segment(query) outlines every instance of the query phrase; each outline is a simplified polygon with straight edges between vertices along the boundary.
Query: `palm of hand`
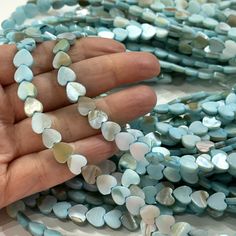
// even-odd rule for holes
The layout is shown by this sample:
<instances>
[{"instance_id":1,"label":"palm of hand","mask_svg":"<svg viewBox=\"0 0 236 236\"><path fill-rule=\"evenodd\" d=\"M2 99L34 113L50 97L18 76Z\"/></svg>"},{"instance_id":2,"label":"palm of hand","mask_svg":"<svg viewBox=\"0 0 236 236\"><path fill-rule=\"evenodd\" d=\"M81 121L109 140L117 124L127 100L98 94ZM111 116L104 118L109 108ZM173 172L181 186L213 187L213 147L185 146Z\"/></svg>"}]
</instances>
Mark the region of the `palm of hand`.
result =
<instances>
[{"instance_id":1,"label":"palm of hand","mask_svg":"<svg viewBox=\"0 0 236 236\"><path fill-rule=\"evenodd\" d=\"M23 103L17 98L17 84L13 82L15 68L12 63L16 50L15 46L5 45L0 47L0 151L0 208L26 196L46 189L61 183L73 177L66 165L62 165L56 162L51 151L44 148L40 135L34 134L31 128L31 119L26 117L24 113ZM159 66L155 57L146 53L125 53L124 46L112 40L95 38L88 38L79 40L69 53L73 62L71 68L76 72L78 79L87 89L88 96L93 97L123 84L136 82L153 77L159 73ZM111 142L106 142L98 131L90 128L86 118L80 116L77 111L76 104L70 105L67 100L64 89L56 83L56 71L53 71L51 66L53 57L52 50L55 42L47 42L38 46L33 54L35 61L33 68L35 77L33 82L38 90L38 99L44 104L44 111L50 115L53 121L53 127L61 133L64 141L73 145L75 151L85 155L90 163L97 163L110 157L116 150L115 144ZM155 105L156 99L155 93L149 88L144 85L124 90L96 100L97 106L108 114L109 118L119 123L124 123L147 113Z\"/></svg>"}]
</instances>

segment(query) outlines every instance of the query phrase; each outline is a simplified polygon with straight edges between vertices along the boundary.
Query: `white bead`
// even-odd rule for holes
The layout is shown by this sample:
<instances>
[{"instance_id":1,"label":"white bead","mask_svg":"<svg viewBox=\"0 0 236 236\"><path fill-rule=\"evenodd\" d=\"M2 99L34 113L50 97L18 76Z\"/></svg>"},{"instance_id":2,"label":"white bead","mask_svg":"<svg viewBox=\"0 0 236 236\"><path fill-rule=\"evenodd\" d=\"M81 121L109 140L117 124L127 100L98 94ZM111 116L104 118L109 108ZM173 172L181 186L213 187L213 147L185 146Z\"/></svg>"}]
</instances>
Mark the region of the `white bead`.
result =
<instances>
[{"instance_id":1,"label":"white bead","mask_svg":"<svg viewBox=\"0 0 236 236\"><path fill-rule=\"evenodd\" d=\"M150 147L145 143L141 142L135 142L130 145L130 152L133 157L137 160L140 161L144 159L146 154L150 151Z\"/></svg>"},{"instance_id":2,"label":"white bead","mask_svg":"<svg viewBox=\"0 0 236 236\"><path fill-rule=\"evenodd\" d=\"M169 235L171 230L172 225L176 224L175 223L175 218L173 216L169 215L162 215L158 217L155 222L158 229L161 233Z\"/></svg>"},{"instance_id":3,"label":"white bead","mask_svg":"<svg viewBox=\"0 0 236 236\"><path fill-rule=\"evenodd\" d=\"M111 175L101 175L97 177L96 182L98 189L103 195L107 195L111 193L111 189L117 185L117 183L116 178Z\"/></svg>"},{"instance_id":4,"label":"white bead","mask_svg":"<svg viewBox=\"0 0 236 236\"><path fill-rule=\"evenodd\" d=\"M112 141L114 140L116 135L119 133L120 133L121 129L120 125L116 123L111 121L107 121L102 124L101 130L104 138L108 141Z\"/></svg>"},{"instance_id":5,"label":"white bead","mask_svg":"<svg viewBox=\"0 0 236 236\"><path fill-rule=\"evenodd\" d=\"M48 148L52 148L55 143L59 143L60 142L62 138L60 133L57 131L53 129L45 129L42 134L42 139L44 146Z\"/></svg>"},{"instance_id":6,"label":"white bead","mask_svg":"<svg viewBox=\"0 0 236 236\"><path fill-rule=\"evenodd\" d=\"M67 163L69 169L73 174L78 175L81 173L81 168L87 165L87 159L83 156L78 154L74 154L72 155L68 158Z\"/></svg>"},{"instance_id":7,"label":"white bead","mask_svg":"<svg viewBox=\"0 0 236 236\"><path fill-rule=\"evenodd\" d=\"M51 118L47 115L43 113L38 112L34 113L34 114L32 118L32 128L35 133L40 134L45 130L43 129L50 128L51 128L52 123Z\"/></svg>"},{"instance_id":8,"label":"white bead","mask_svg":"<svg viewBox=\"0 0 236 236\"><path fill-rule=\"evenodd\" d=\"M141 198L136 196L129 196L126 200L126 207L129 212L133 215L139 215L140 213L140 208L144 206L145 205L145 201Z\"/></svg>"},{"instance_id":9,"label":"white bead","mask_svg":"<svg viewBox=\"0 0 236 236\"><path fill-rule=\"evenodd\" d=\"M158 207L153 205L145 205L145 206L141 208L140 213L140 215L143 221L147 224L151 225L155 223L155 219L160 215L160 211Z\"/></svg>"},{"instance_id":10,"label":"white bead","mask_svg":"<svg viewBox=\"0 0 236 236\"><path fill-rule=\"evenodd\" d=\"M129 150L129 148L130 144L131 144L135 141L135 137L131 134L127 132L121 132L116 135L115 140L117 146L121 151L125 151Z\"/></svg>"},{"instance_id":11,"label":"white bead","mask_svg":"<svg viewBox=\"0 0 236 236\"><path fill-rule=\"evenodd\" d=\"M72 102L77 102L80 96L84 96L86 93L86 89L82 84L75 82L69 82L66 87L66 91L68 99Z\"/></svg>"}]
</instances>

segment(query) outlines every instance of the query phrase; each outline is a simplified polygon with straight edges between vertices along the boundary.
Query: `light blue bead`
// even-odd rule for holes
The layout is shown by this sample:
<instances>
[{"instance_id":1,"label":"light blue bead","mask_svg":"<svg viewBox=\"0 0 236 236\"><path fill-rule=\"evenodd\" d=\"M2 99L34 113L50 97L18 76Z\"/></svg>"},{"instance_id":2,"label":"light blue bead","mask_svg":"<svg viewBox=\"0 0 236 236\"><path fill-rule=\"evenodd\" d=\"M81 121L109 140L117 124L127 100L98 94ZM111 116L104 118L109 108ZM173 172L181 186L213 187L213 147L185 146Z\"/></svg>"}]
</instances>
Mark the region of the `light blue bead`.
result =
<instances>
[{"instance_id":1,"label":"light blue bead","mask_svg":"<svg viewBox=\"0 0 236 236\"><path fill-rule=\"evenodd\" d=\"M184 129L172 127L169 129L169 134L172 139L177 142L181 140L182 136L187 134L187 133Z\"/></svg>"},{"instance_id":2,"label":"light blue bead","mask_svg":"<svg viewBox=\"0 0 236 236\"><path fill-rule=\"evenodd\" d=\"M19 67L21 65L25 65L29 67L31 67L33 64L33 58L29 51L28 51L25 49L21 49L21 50L17 52L15 56L14 55L13 64L17 67Z\"/></svg>"},{"instance_id":3,"label":"light blue bead","mask_svg":"<svg viewBox=\"0 0 236 236\"><path fill-rule=\"evenodd\" d=\"M46 12L51 8L51 4L50 0L38 0L37 3L38 8L40 12Z\"/></svg>"},{"instance_id":4,"label":"light blue bead","mask_svg":"<svg viewBox=\"0 0 236 236\"><path fill-rule=\"evenodd\" d=\"M138 185L142 188L146 187L147 186L151 186L156 185L156 181L157 182L154 178L153 180L149 175L146 175L142 176L142 177L140 181L140 185Z\"/></svg>"},{"instance_id":5,"label":"light blue bead","mask_svg":"<svg viewBox=\"0 0 236 236\"><path fill-rule=\"evenodd\" d=\"M219 129L210 131L208 134L210 135L212 141L222 141L227 139L227 133L224 129L220 128Z\"/></svg>"},{"instance_id":6,"label":"light blue bead","mask_svg":"<svg viewBox=\"0 0 236 236\"><path fill-rule=\"evenodd\" d=\"M68 197L72 200L77 203L81 203L81 204L85 202L86 197L86 193L82 191L73 190L69 190L68 193Z\"/></svg>"},{"instance_id":7,"label":"light blue bead","mask_svg":"<svg viewBox=\"0 0 236 236\"><path fill-rule=\"evenodd\" d=\"M186 110L186 106L182 103L177 103L175 104L171 104L169 107L169 112L170 112L175 115L179 115L184 114Z\"/></svg>"},{"instance_id":8,"label":"light blue bead","mask_svg":"<svg viewBox=\"0 0 236 236\"><path fill-rule=\"evenodd\" d=\"M145 155L146 160L151 164L155 165L158 164L164 160L164 155L161 153L153 152L149 152L149 153Z\"/></svg>"},{"instance_id":9,"label":"light blue bead","mask_svg":"<svg viewBox=\"0 0 236 236\"><path fill-rule=\"evenodd\" d=\"M37 222L30 222L29 225L29 229L30 233L34 236L43 236L44 232L46 228L45 225Z\"/></svg>"},{"instance_id":10,"label":"light blue bead","mask_svg":"<svg viewBox=\"0 0 236 236\"><path fill-rule=\"evenodd\" d=\"M77 4L79 2L76 0L66 0L65 3L65 4L69 6L73 6Z\"/></svg>"},{"instance_id":11,"label":"light blue bead","mask_svg":"<svg viewBox=\"0 0 236 236\"><path fill-rule=\"evenodd\" d=\"M225 211L227 207L227 204L225 202L225 198L226 198L224 193L220 192L218 192L216 193L211 195L207 200L207 202L208 206L214 210L219 211Z\"/></svg>"},{"instance_id":12,"label":"light blue bead","mask_svg":"<svg viewBox=\"0 0 236 236\"><path fill-rule=\"evenodd\" d=\"M122 28L114 28L113 31L114 35L115 33L115 37L114 39L121 42L125 40L128 36L128 31Z\"/></svg>"},{"instance_id":13,"label":"light blue bead","mask_svg":"<svg viewBox=\"0 0 236 236\"><path fill-rule=\"evenodd\" d=\"M44 231L44 235L42 236L61 236L63 235L59 232L54 230L47 229Z\"/></svg>"},{"instance_id":14,"label":"light blue bead","mask_svg":"<svg viewBox=\"0 0 236 236\"><path fill-rule=\"evenodd\" d=\"M226 198L225 201L228 205L236 205L236 197L232 197L230 198Z\"/></svg>"},{"instance_id":15,"label":"light blue bead","mask_svg":"<svg viewBox=\"0 0 236 236\"><path fill-rule=\"evenodd\" d=\"M182 143L185 148L190 149L194 149L196 145L197 142L201 141L201 138L199 136L193 135L183 135L182 138Z\"/></svg>"},{"instance_id":16,"label":"light blue bead","mask_svg":"<svg viewBox=\"0 0 236 236\"><path fill-rule=\"evenodd\" d=\"M189 127L189 131L193 132L195 135L199 136L203 136L207 134L208 130L208 128L203 125L202 122L198 121L196 121L192 123L191 124Z\"/></svg>"},{"instance_id":17,"label":"light blue bead","mask_svg":"<svg viewBox=\"0 0 236 236\"><path fill-rule=\"evenodd\" d=\"M157 164L159 165L149 165L147 168L147 172L150 176L152 178L156 180L161 180L163 177L163 172L164 166L161 164Z\"/></svg>"},{"instance_id":18,"label":"light blue bead","mask_svg":"<svg viewBox=\"0 0 236 236\"><path fill-rule=\"evenodd\" d=\"M232 111L230 106L226 105L223 105L218 107L218 111L219 115L225 119L230 121L234 120L234 118L235 116L233 111Z\"/></svg>"},{"instance_id":19,"label":"light blue bead","mask_svg":"<svg viewBox=\"0 0 236 236\"><path fill-rule=\"evenodd\" d=\"M22 212L18 212L17 215L17 220L20 225L24 228L27 229L29 225L30 221L31 222L29 218L24 214Z\"/></svg>"},{"instance_id":20,"label":"light blue bead","mask_svg":"<svg viewBox=\"0 0 236 236\"><path fill-rule=\"evenodd\" d=\"M229 29L228 33L228 37L231 39L236 40L236 27L231 27L233 28Z\"/></svg>"},{"instance_id":21,"label":"light blue bead","mask_svg":"<svg viewBox=\"0 0 236 236\"><path fill-rule=\"evenodd\" d=\"M174 168L178 170L180 167L180 157L176 156L167 156L167 158L166 156L162 162L162 164L168 167Z\"/></svg>"},{"instance_id":22,"label":"light blue bead","mask_svg":"<svg viewBox=\"0 0 236 236\"><path fill-rule=\"evenodd\" d=\"M15 21L12 19L6 19L8 20L4 20L1 25L2 29L6 29L4 30L10 29L14 29L15 27Z\"/></svg>"},{"instance_id":23,"label":"light blue bead","mask_svg":"<svg viewBox=\"0 0 236 236\"><path fill-rule=\"evenodd\" d=\"M44 196L40 198L37 205L38 205L38 209L39 209L41 213L46 214L50 214L52 212L53 206L57 203L57 199L53 196L49 195L48 196Z\"/></svg>"},{"instance_id":24,"label":"light blue bead","mask_svg":"<svg viewBox=\"0 0 236 236\"><path fill-rule=\"evenodd\" d=\"M31 82L33 79L33 73L32 71L28 66L24 65L20 65L16 71L14 75L14 78L17 83L21 83L24 80Z\"/></svg>"},{"instance_id":25,"label":"light blue bead","mask_svg":"<svg viewBox=\"0 0 236 236\"><path fill-rule=\"evenodd\" d=\"M218 103L214 102L206 102L201 105L204 112L208 114L209 115L216 115L218 112L218 105L219 107Z\"/></svg>"},{"instance_id":26,"label":"light blue bead","mask_svg":"<svg viewBox=\"0 0 236 236\"><path fill-rule=\"evenodd\" d=\"M142 29L135 25L130 25L126 27L126 29L128 32L128 39L132 41L136 40L141 36L142 30Z\"/></svg>"},{"instance_id":27,"label":"light blue bead","mask_svg":"<svg viewBox=\"0 0 236 236\"><path fill-rule=\"evenodd\" d=\"M24 7L24 11L27 18L32 18L39 14L38 8L36 4L31 3L27 3Z\"/></svg>"},{"instance_id":28,"label":"light blue bead","mask_svg":"<svg viewBox=\"0 0 236 236\"><path fill-rule=\"evenodd\" d=\"M63 7L65 5L65 1L63 0L51 0L52 7L55 9L59 9Z\"/></svg>"},{"instance_id":29,"label":"light blue bead","mask_svg":"<svg viewBox=\"0 0 236 236\"><path fill-rule=\"evenodd\" d=\"M102 207L96 207L91 209L86 213L86 217L89 223L96 227L101 227L103 226L105 222L104 220L104 216L106 213L104 208Z\"/></svg>"},{"instance_id":30,"label":"light blue bead","mask_svg":"<svg viewBox=\"0 0 236 236\"><path fill-rule=\"evenodd\" d=\"M19 25L23 24L26 19L26 14L25 16L24 8L22 7L17 7L15 11L14 13L13 11L12 17L14 21L15 21L17 25Z\"/></svg>"},{"instance_id":31,"label":"light blue bead","mask_svg":"<svg viewBox=\"0 0 236 236\"><path fill-rule=\"evenodd\" d=\"M169 105L167 104L159 104L161 105L157 105L154 109L154 111L160 114L164 114L168 113L169 109Z\"/></svg>"},{"instance_id":32,"label":"light blue bead","mask_svg":"<svg viewBox=\"0 0 236 236\"><path fill-rule=\"evenodd\" d=\"M56 203L53 207L53 211L56 216L61 219L66 219L68 215L68 211L69 209L72 205L68 202L60 202Z\"/></svg>"},{"instance_id":33,"label":"light blue bead","mask_svg":"<svg viewBox=\"0 0 236 236\"><path fill-rule=\"evenodd\" d=\"M177 169L170 167L166 167L163 172L164 175L167 180L174 183L177 182L179 182L181 180L181 176L178 169Z\"/></svg>"},{"instance_id":34,"label":"light blue bead","mask_svg":"<svg viewBox=\"0 0 236 236\"><path fill-rule=\"evenodd\" d=\"M147 186L142 189L145 195L145 202L148 204L155 204L156 202L155 197L157 193L157 191L156 187L152 186Z\"/></svg>"},{"instance_id":35,"label":"light blue bead","mask_svg":"<svg viewBox=\"0 0 236 236\"><path fill-rule=\"evenodd\" d=\"M157 121L156 126L157 131L164 135L168 134L169 132L169 130L172 126L170 124L162 122L158 122Z\"/></svg>"},{"instance_id":36,"label":"light blue bead","mask_svg":"<svg viewBox=\"0 0 236 236\"><path fill-rule=\"evenodd\" d=\"M26 50L31 52L32 51L36 48L36 44L35 40L30 38L25 38L27 39L24 39L18 43L17 44L17 48L18 50L25 49L26 49Z\"/></svg>"},{"instance_id":37,"label":"light blue bead","mask_svg":"<svg viewBox=\"0 0 236 236\"><path fill-rule=\"evenodd\" d=\"M100 198L97 194L91 193L87 193L85 201L89 204L96 206L99 206L103 204L103 199Z\"/></svg>"},{"instance_id":38,"label":"light blue bead","mask_svg":"<svg viewBox=\"0 0 236 236\"><path fill-rule=\"evenodd\" d=\"M107 225L113 229L117 229L120 228L121 224L120 217L121 219L122 213L120 210L115 210L117 209L110 211L104 215L104 220Z\"/></svg>"}]
</instances>

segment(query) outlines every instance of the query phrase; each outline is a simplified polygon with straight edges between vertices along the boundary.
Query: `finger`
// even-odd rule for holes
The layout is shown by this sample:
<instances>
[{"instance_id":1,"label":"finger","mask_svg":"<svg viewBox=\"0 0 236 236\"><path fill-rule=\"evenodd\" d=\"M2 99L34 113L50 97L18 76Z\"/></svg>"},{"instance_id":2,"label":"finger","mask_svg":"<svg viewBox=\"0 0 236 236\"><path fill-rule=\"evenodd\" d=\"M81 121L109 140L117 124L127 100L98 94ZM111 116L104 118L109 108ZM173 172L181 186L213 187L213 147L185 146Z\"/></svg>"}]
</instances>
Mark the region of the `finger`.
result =
<instances>
[{"instance_id":1,"label":"finger","mask_svg":"<svg viewBox=\"0 0 236 236\"><path fill-rule=\"evenodd\" d=\"M121 124L125 123L149 112L156 103L156 94L152 89L146 86L138 86L136 87L130 88L110 95L104 98L97 100L97 107L106 112L111 120ZM77 110L77 105L72 105L50 113L49 113L53 121L53 127L61 133L64 141L67 142L72 142L76 140L82 139L98 133L101 131L92 129L89 124L86 117L82 117ZM41 136L34 134L31 128L31 119L27 119L15 125L16 141L19 151L18 156L33 152L36 152L44 149L42 142Z\"/></svg>"},{"instance_id":2,"label":"finger","mask_svg":"<svg viewBox=\"0 0 236 236\"><path fill-rule=\"evenodd\" d=\"M69 53L73 62L77 62L89 58L104 55L104 54L120 52L125 51L124 45L113 40L109 39L90 37L92 38L83 38L77 41L71 49ZM49 41L41 44L37 46L37 47L33 52L34 62L33 69L34 75L36 75L52 70L52 61L54 56L53 52L52 52L56 42L54 41ZM1 53L0 54L0 62L1 66L0 75L0 84L5 86L14 83L14 73L16 69L13 64L13 59L17 51L16 46L14 45L2 45L0 48Z\"/></svg>"},{"instance_id":3,"label":"finger","mask_svg":"<svg viewBox=\"0 0 236 236\"><path fill-rule=\"evenodd\" d=\"M74 176L69 170L66 164L60 164L55 161L53 154L51 150L45 150L38 153L27 155L17 159L10 164L8 170L8 177L5 191L1 192L4 194L3 207L17 200L30 195L37 192L45 190L53 186L57 185L66 181ZM95 164L100 162L112 156L117 150L114 143L109 142L105 141L101 135L97 135L86 139L71 143L74 147L74 153L78 153L83 155L87 157L88 163ZM17 191L15 190L17 185ZM0 207L1 209L1 202Z\"/></svg>"},{"instance_id":4,"label":"finger","mask_svg":"<svg viewBox=\"0 0 236 236\"><path fill-rule=\"evenodd\" d=\"M134 52L132 53L121 53L106 55L99 57L89 59L73 64L72 69L76 72L78 79L87 89L87 96L92 97L96 96L102 93L124 84L136 82L151 78L159 73L160 69L158 61L152 54ZM37 76L34 82L38 90L38 99L43 103L45 112L54 110L69 104L65 91L65 88L57 84L56 75L56 71L53 72ZM23 102L18 99L17 94L17 85L15 84L7 88L6 91L15 111L16 121L22 120L26 117L24 113Z\"/></svg>"}]
</instances>

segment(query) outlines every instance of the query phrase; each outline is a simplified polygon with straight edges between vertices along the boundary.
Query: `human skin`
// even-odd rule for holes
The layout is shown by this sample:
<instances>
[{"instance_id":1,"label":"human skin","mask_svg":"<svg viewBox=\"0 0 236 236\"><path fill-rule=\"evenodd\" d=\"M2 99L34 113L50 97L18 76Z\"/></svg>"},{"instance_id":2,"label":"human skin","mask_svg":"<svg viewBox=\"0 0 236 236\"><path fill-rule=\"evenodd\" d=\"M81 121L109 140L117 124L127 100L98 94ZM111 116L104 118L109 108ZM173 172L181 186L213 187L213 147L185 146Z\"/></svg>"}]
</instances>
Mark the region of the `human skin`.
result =
<instances>
[{"instance_id":1,"label":"human skin","mask_svg":"<svg viewBox=\"0 0 236 236\"><path fill-rule=\"evenodd\" d=\"M24 103L17 98L17 85L14 80L15 67L12 62L17 49L14 45L1 45L0 50L0 209L15 201L37 192L42 191L71 179L74 175L69 170L67 165L57 163L53 157L52 150L46 149L43 145L41 136L34 133L31 128L31 119L24 114ZM87 89L87 96L95 97L102 93L126 84L136 83L150 78L159 74L160 68L158 61L152 54L141 52L125 52L124 45L109 39L95 38L84 38L77 41L69 52L73 62L71 68L76 72L78 79ZM70 104L66 98L65 89L57 84L56 76L57 72L52 67L53 54L52 49L56 42L45 42L37 46L33 53L34 61L33 70L35 77L33 82L36 86L38 91L38 99L44 104L44 112L49 114L53 122L53 127L62 134L63 141L71 144L76 152L86 156L89 164L95 164L112 156L117 150L115 143L104 140L99 130L95 130L90 127L86 118L78 114L76 104ZM140 85L129 87L113 93L105 97L96 99L96 106L107 113L110 120L123 124L149 112L156 103L156 94L149 86Z\"/></svg>"}]
</instances>

